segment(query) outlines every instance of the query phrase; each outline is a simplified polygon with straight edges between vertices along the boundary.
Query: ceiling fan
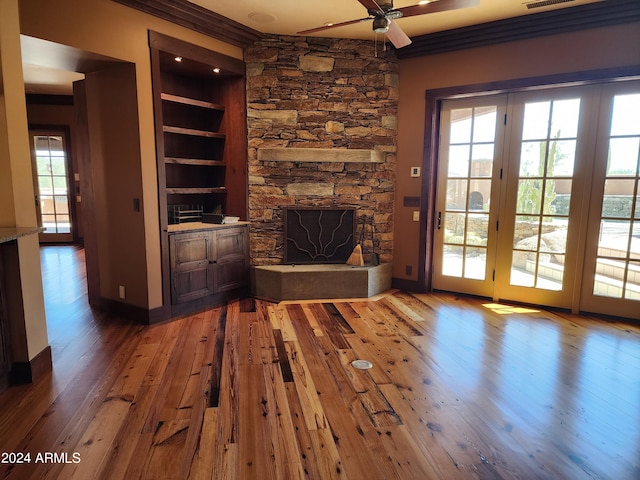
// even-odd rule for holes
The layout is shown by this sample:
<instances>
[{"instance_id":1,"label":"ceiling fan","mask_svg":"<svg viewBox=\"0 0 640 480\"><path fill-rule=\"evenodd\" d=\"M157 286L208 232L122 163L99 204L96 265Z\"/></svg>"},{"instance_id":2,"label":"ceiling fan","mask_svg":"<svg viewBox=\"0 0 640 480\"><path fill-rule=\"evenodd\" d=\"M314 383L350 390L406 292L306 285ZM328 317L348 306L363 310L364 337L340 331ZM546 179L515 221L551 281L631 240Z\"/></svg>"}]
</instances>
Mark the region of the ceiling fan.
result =
<instances>
[{"instance_id":1,"label":"ceiling fan","mask_svg":"<svg viewBox=\"0 0 640 480\"><path fill-rule=\"evenodd\" d=\"M422 1L415 5L396 9L393 6L393 0L358 0L368 11L369 17L333 24L327 24L321 27L298 32L298 34L305 35L334 28L350 25L366 21L373 20L373 31L377 33L384 33L392 44L397 48L401 48L410 44L411 40L393 20L403 17L407 17L439 12L470 7L478 5L480 0L440 0Z\"/></svg>"}]
</instances>

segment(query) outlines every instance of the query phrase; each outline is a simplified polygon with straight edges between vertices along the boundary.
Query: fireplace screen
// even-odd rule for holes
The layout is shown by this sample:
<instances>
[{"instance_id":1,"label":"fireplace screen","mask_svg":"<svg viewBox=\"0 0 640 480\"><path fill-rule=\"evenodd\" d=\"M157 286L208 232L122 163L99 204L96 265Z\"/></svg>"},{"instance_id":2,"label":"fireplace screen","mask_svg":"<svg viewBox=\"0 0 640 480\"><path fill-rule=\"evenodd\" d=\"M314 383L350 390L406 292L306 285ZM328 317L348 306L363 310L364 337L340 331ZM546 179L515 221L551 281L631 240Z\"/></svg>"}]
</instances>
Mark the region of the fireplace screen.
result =
<instances>
[{"instance_id":1,"label":"fireplace screen","mask_svg":"<svg viewBox=\"0 0 640 480\"><path fill-rule=\"evenodd\" d=\"M353 251L356 225L355 208L300 208L285 208L285 240L284 263L289 264L338 263L345 263Z\"/></svg>"}]
</instances>

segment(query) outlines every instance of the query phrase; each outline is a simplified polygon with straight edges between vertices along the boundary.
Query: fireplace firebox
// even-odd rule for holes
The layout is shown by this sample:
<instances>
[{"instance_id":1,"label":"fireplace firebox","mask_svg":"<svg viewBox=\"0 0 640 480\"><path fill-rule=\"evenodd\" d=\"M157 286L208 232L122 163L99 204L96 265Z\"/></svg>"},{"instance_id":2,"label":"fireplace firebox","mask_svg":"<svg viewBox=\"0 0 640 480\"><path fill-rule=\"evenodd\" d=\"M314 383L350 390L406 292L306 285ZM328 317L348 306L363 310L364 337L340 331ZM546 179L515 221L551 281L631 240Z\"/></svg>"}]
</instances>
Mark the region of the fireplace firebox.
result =
<instances>
[{"instance_id":1,"label":"fireplace firebox","mask_svg":"<svg viewBox=\"0 0 640 480\"><path fill-rule=\"evenodd\" d=\"M291 207L285 207L284 212L285 229L284 258L284 264L328 264L345 263L352 252L355 245L356 222L355 208L345 208Z\"/></svg>"}]
</instances>

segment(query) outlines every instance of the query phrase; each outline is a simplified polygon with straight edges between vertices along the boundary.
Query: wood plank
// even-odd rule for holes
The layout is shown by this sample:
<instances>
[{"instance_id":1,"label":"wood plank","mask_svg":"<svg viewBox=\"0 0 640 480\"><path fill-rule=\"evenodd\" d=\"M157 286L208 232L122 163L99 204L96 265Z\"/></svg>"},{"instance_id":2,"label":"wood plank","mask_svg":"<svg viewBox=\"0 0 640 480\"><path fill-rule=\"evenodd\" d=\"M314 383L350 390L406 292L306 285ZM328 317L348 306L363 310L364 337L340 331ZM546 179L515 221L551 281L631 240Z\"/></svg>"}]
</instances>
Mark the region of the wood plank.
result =
<instances>
[{"instance_id":1,"label":"wood plank","mask_svg":"<svg viewBox=\"0 0 640 480\"><path fill-rule=\"evenodd\" d=\"M378 477L379 473L374 457L367 451L360 449L360 440L358 432L361 428L353 417L339 413L349 411L349 407L356 399L356 395L341 369L330 369L327 363L327 357L331 357L331 353L317 342L325 336L316 336L308 323L294 321L294 325L311 374L318 389L318 395L331 429L344 469L355 478ZM293 317L292 312L296 311L295 305L288 305L289 314Z\"/></svg>"},{"instance_id":2,"label":"wood plank","mask_svg":"<svg viewBox=\"0 0 640 480\"><path fill-rule=\"evenodd\" d=\"M296 337L294 329L286 309L281 306L270 305L268 308L268 314L271 325L274 330L281 330L283 341L295 341Z\"/></svg>"},{"instance_id":3,"label":"wood plank","mask_svg":"<svg viewBox=\"0 0 640 480\"><path fill-rule=\"evenodd\" d=\"M302 465L302 455L298 444L293 421L288 403L288 395L280 369L275 365L264 365L265 387L265 393L266 419L269 423L270 437L273 448L276 478L292 479L292 480L306 478Z\"/></svg>"},{"instance_id":4,"label":"wood plank","mask_svg":"<svg viewBox=\"0 0 640 480\"><path fill-rule=\"evenodd\" d=\"M293 382L294 378L285 344L283 340L281 330L273 330L273 334L278 354L278 362L280 366L284 382Z\"/></svg>"},{"instance_id":5,"label":"wood plank","mask_svg":"<svg viewBox=\"0 0 640 480\"><path fill-rule=\"evenodd\" d=\"M225 106L217 104L188 97L181 96L168 93L165 92L161 93L161 99L167 101L210 109L214 110L225 111Z\"/></svg>"},{"instance_id":6,"label":"wood plank","mask_svg":"<svg viewBox=\"0 0 640 480\"><path fill-rule=\"evenodd\" d=\"M258 148L258 160L263 161L310 162L342 162L347 163L351 162L368 163L383 163L386 157L384 151L370 150L346 149L301 148L296 148L289 147L285 148Z\"/></svg>"},{"instance_id":7,"label":"wood plank","mask_svg":"<svg viewBox=\"0 0 640 480\"><path fill-rule=\"evenodd\" d=\"M92 478L101 479L140 478L389 478L505 479L600 478L604 480L638 479L636 429L640 395L640 325L560 312L488 309L482 300L457 295L395 292L373 300L271 303L260 301L230 301L228 305L153 326L140 326L89 308L75 294L72 307L64 307L65 295L55 287L49 301L54 372L33 385L12 387L0 395L0 451L81 453L81 464L0 464L0 478ZM361 372L350 365L353 358L371 360L373 368ZM207 408L214 390L218 389L218 407Z\"/></svg>"},{"instance_id":8,"label":"wood plank","mask_svg":"<svg viewBox=\"0 0 640 480\"><path fill-rule=\"evenodd\" d=\"M202 137L224 140L226 136L224 134L216 132L186 128L183 127L169 126L166 125L162 127L164 133L169 133Z\"/></svg>"},{"instance_id":9,"label":"wood plank","mask_svg":"<svg viewBox=\"0 0 640 480\"><path fill-rule=\"evenodd\" d=\"M206 312L211 314L216 311L217 315L208 318L213 322L211 336L211 347L212 351L209 352L209 357L211 362L211 366L208 370L209 377L208 380L209 394L208 407L217 407L219 403L222 374L222 368L227 318L227 308L225 306L212 311Z\"/></svg>"},{"instance_id":10,"label":"wood plank","mask_svg":"<svg viewBox=\"0 0 640 480\"><path fill-rule=\"evenodd\" d=\"M198 165L203 166L222 167L226 166L226 162L219 160L209 160L189 158L168 157L164 157L164 161L168 164L187 165Z\"/></svg>"},{"instance_id":11,"label":"wood plank","mask_svg":"<svg viewBox=\"0 0 640 480\"><path fill-rule=\"evenodd\" d=\"M240 375L239 395L240 399L239 411L240 409L238 461L238 472L239 478L250 480L254 479L267 480L277 478L274 460L275 454L271 438L271 426L269 420L269 411L270 407L268 403L264 375L264 366L258 362L239 365Z\"/></svg>"},{"instance_id":12,"label":"wood plank","mask_svg":"<svg viewBox=\"0 0 640 480\"><path fill-rule=\"evenodd\" d=\"M215 408L208 408L204 410L203 419L203 423L196 452L187 478L194 480L208 480L213 478L214 464L215 458L214 453L217 440L217 433L219 409Z\"/></svg>"},{"instance_id":13,"label":"wood plank","mask_svg":"<svg viewBox=\"0 0 640 480\"><path fill-rule=\"evenodd\" d=\"M126 476L130 466L140 460L135 457L136 450L146 418L148 410L155 399L157 392L158 385L144 386L139 388L133 402L126 415L118 432L113 441L111 450L104 462L104 466L99 477L102 480L116 480L124 478L135 478Z\"/></svg>"}]
</instances>

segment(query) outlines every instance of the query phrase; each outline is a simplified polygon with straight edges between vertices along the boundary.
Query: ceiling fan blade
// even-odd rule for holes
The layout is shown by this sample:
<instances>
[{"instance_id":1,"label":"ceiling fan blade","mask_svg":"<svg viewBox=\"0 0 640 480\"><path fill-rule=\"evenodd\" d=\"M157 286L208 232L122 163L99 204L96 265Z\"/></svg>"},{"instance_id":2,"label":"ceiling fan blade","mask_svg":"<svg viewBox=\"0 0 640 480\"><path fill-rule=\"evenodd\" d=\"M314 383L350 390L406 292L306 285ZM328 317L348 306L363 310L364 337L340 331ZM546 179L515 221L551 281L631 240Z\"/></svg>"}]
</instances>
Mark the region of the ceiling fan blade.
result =
<instances>
[{"instance_id":1,"label":"ceiling fan blade","mask_svg":"<svg viewBox=\"0 0 640 480\"><path fill-rule=\"evenodd\" d=\"M391 21L386 35L390 42L398 49L408 45L412 43L411 39L407 36L403 30L398 26L396 22Z\"/></svg>"},{"instance_id":2,"label":"ceiling fan blade","mask_svg":"<svg viewBox=\"0 0 640 480\"><path fill-rule=\"evenodd\" d=\"M365 21L369 21L373 19L373 17L368 17L364 18L338 23L328 25L324 25L324 26L297 32L297 34L304 35L326 30L335 28L354 24L359 23Z\"/></svg>"},{"instance_id":3,"label":"ceiling fan blade","mask_svg":"<svg viewBox=\"0 0 640 480\"><path fill-rule=\"evenodd\" d=\"M384 12L384 11L378 4L375 0L358 0L367 10L368 11L372 10L375 11Z\"/></svg>"},{"instance_id":4,"label":"ceiling fan blade","mask_svg":"<svg viewBox=\"0 0 640 480\"><path fill-rule=\"evenodd\" d=\"M403 17L407 17L425 14L434 13L451 10L466 8L475 6L479 4L481 0L434 0L429 3L422 5L416 5L395 9L397 11L401 12Z\"/></svg>"}]
</instances>

